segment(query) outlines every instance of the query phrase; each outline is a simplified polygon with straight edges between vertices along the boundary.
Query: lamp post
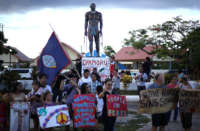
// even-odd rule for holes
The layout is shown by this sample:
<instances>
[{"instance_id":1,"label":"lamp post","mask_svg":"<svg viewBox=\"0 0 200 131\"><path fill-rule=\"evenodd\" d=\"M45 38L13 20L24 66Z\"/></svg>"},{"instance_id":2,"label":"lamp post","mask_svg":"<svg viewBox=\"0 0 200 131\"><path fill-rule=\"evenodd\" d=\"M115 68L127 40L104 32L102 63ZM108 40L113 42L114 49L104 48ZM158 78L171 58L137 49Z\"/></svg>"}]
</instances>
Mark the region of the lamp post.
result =
<instances>
[{"instance_id":1,"label":"lamp post","mask_svg":"<svg viewBox=\"0 0 200 131\"><path fill-rule=\"evenodd\" d=\"M11 67L11 59L12 49L9 49L9 67Z\"/></svg>"}]
</instances>

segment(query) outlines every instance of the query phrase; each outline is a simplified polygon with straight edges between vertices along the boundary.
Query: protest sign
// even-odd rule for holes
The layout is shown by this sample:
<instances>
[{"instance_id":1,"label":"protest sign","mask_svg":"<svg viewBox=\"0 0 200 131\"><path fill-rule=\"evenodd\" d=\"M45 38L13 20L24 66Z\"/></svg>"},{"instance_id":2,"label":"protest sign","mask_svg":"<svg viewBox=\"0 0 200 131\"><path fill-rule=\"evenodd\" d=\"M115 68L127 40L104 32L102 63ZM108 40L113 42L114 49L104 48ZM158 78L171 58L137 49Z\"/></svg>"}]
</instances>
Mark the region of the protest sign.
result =
<instances>
[{"instance_id":1,"label":"protest sign","mask_svg":"<svg viewBox=\"0 0 200 131\"><path fill-rule=\"evenodd\" d=\"M125 96L115 95L107 95L107 106L108 116L126 116L128 115L127 104L126 98Z\"/></svg>"},{"instance_id":2,"label":"protest sign","mask_svg":"<svg viewBox=\"0 0 200 131\"><path fill-rule=\"evenodd\" d=\"M189 112L190 112L193 111L191 112L197 111L195 112L200 112L200 90L192 90L194 89L190 90L182 89L180 91L179 97L179 101L180 111Z\"/></svg>"},{"instance_id":3,"label":"protest sign","mask_svg":"<svg viewBox=\"0 0 200 131\"><path fill-rule=\"evenodd\" d=\"M141 91L140 96L141 94L141 100L139 102L139 107L138 112L143 113L155 114L156 113L164 113L176 108L178 100L179 94L179 89L177 88L156 88L158 89L145 90Z\"/></svg>"},{"instance_id":4,"label":"protest sign","mask_svg":"<svg viewBox=\"0 0 200 131\"><path fill-rule=\"evenodd\" d=\"M29 107L28 103L24 102L15 102L11 104L10 109L10 131L29 131L29 124L30 122L29 119L30 121L29 116Z\"/></svg>"},{"instance_id":5,"label":"protest sign","mask_svg":"<svg viewBox=\"0 0 200 131\"><path fill-rule=\"evenodd\" d=\"M106 57L83 57L82 60L82 74L85 69L91 70L89 71L92 72L93 70L93 68L97 68L97 70L100 76L102 81L106 80L105 79L110 77L110 59Z\"/></svg>"},{"instance_id":6,"label":"protest sign","mask_svg":"<svg viewBox=\"0 0 200 131\"><path fill-rule=\"evenodd\" d=\"M57 105L53 106L41 107L37 108L37 113L39 117L40 125L40 127L44 129L44 128L57 127L65 125L69 125L70 123L70 118L67 105Z\"/></svg>"},{"instance_id":7,"label":"protest sign","mask_svg":"<svg viewBox=\"0 0 200 131\"><path fill-rule=\"evenodd\" d=\"M94 95L92 94L88 94L86 95L75 95L74 97L74 101L72 105L72 106L74 113L74 127L78 128L83 127L92 127L96 126L95 111L96 107L95 109L95 103L96 99Z\"/></svg>"}]
</instances>

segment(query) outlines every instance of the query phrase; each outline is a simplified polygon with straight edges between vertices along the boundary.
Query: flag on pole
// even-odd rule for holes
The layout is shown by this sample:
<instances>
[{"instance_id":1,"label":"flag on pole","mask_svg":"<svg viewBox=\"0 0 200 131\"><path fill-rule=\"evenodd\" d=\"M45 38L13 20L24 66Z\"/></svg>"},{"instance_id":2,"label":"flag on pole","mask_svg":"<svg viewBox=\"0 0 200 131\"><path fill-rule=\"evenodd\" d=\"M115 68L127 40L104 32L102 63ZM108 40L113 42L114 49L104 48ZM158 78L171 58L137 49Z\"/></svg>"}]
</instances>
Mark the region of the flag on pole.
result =
<instances>
[{"instance_id":1,"label":"flag on pole","mask_svg":"<svg viewBox=\"0 0 200 131\"><path fill-rule=\"evenodd\" d=\"M48 78L47 82L50 86L54 80L56 76L61 70L65 68L72 63L71 62L71 61L67 54L66 54L59 41L55 33L56 32L53 32L50 37L40 56L38 60L38 69L40 73L44 73L46 74Z\"/></svg>"}]
</instances>

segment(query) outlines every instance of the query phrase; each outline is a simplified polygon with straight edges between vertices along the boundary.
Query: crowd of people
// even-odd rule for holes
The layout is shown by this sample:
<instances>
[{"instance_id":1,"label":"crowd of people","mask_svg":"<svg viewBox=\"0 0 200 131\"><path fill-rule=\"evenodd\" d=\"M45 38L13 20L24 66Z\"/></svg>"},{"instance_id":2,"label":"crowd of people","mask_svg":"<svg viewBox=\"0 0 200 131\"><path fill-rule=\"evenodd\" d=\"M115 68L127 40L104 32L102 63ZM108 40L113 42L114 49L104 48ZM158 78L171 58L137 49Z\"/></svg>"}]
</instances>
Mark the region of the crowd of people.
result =
<instances>
[{"instance_id":1,"label":"crowd of people","mask_svg":"<svg viewBox=\"0 0 200 131\"><path fill-rule=\"evenodd\" d=\"M38 75L38 79L33 81L32 86L32 90L27 94L21 91L22 87L22 84L18 82L14 85L14 89L12 93L7 93L0 96L0 130L7 130L9 126L9 107L9 103L11 107L13 103L18 102L26 102L30 103L30 116L33 121L34 127L34 131L44 130L47 131L52 131L54 128L41 129L39 125L39 119L37 113L37 108L43 106L49 106L53 105L66 104L69 109L69 114L72 121L73 119L73 111L72 107L73 101L74 96L78 94L94 94L96 97L96 115L97 123L101 123L104 127L104 131L115 131L114 125L115 126L116 117L112 117L108 116L107 111L107 107L106 103L107 99L106 95L111 94L120 94L120 85L121 79L124 74L128 74L128 72L121 71L120 73L112 66L111 74L110 78L105 79L105 81L101 81L100 75L98 73L97 68L93 68L93 71L91 72L87 69L84 70L81 78L78 71L73 69L63 74L58 74L55 80L52 85L48 85L47 82L48 77L46 74L42 74ZM147 66L149 62L147 59L147 63L140 67L138 72L134 78L137 82L138 94L140 97L140 90L147 90L145 84L149 79L154 78L154 83L147 89L160 88L173 88L192 89L192 88L188 81L188 77L181 73L172 77L169 84L165 85L164 78L162 74L150 75L150 68L145 66ZM160 131L164 131L171 117L172 111L168 111L170 112L156 114L152 114L152 131L155 131L159 128ZM182 125L185 131L190 131L192 124L192 112L186 112L179 110L178 105L174 112L173 120L177 122L178 114L180 114ZM20 131L23 127L24 119L19 117L18 122L14 123L15 125L13 130ZM20 115L25 114L29 111L25 111L16 110ZM66 130L70 130L70 126L66 126ZM74 130L78 130L75 127ZM88 130L87 128L82 130Z\"/></svg>"},{"instance_id":2,"label":"crowd of people","mask_svg":"<svg viewBox=\"0 0 200 131\"><path fill-rule=\"evenodd\" d=\"M114 75L113 75L112 79L108 78L102 82L96 68L95 67L91 73L88 69L84 70L82 77L79 78L78 72L73 69L63 74L58 74L55 80L51 86L47 84L48 75L42 74L38 75L38 79L33 81L32 86L32 90L26 94L22 90L22 84L18 82L15 84L12 93L6 93L8 98L7 97L7 101L11 107L13 103L20 102L26 102L30 104L30 118L33 119L34 131L44 130L45 131L50 131L54 128L41 129L39 125L39 118L37 112L37 108L44 106L44 107L48 106L66 104L69 109L69 114L72 121L73 119L73 111L72 107L73 101L73 97L78 94L94 94L96 97L96 117L99 123L103 123L105 131L109 131L113 130L116 118L114 117L108 117L107 112L106 101L107 97L105 96L108 94L119 94L120 83L120 79L118 75L118 71L114 71ZM1 121L0 125L0 129L6 130L9 125L9 107L6 107L6 102L2 99L5 99L5 94L0 96L0 121ZM15 125L13 130L20 131L23 129L23 121L21 117ZM20 109L16 110L19 114L21 113ZM66 126L66 130L70 130L69 126ZM27 113L29 110L22 112L23 113Z\"/></svg>"}]
</instances>

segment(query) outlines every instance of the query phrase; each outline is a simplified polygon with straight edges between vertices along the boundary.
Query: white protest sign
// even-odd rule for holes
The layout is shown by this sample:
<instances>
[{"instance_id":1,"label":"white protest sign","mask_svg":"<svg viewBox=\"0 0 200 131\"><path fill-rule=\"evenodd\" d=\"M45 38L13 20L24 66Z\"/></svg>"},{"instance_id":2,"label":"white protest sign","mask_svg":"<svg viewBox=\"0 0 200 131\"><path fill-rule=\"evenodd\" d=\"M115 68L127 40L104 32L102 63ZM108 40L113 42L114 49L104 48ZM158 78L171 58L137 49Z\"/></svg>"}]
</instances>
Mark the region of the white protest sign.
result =
<instances>
[{"instance_id":1,"label":"white protest sign","mask_svg":"<svg viewBox=\"0 0 200 131\"><path fill-rule=\"evenodd\" d=\"M97 68L97 70L100 76L102 81L106 80L105 79L110 77L110 59L106 57L83 57L82 60L82 74L85 69L91 70L89 71L92 72L93 70L93 68Z\"/></svg>"},{"instance_id":2,"label":"white protest sign","mask_svg":"<svg viewBox=\"0 0 200 131\"><path fill-rule=\"evenodd\" d=\"M45 128L56 127L65 125L69 125L70 123L70 118L67 105L55 105L57 106L53 106L41 107L37 108L37 112L39 117L40 127L44 129Z\"/></svg>"}]
</instances>

